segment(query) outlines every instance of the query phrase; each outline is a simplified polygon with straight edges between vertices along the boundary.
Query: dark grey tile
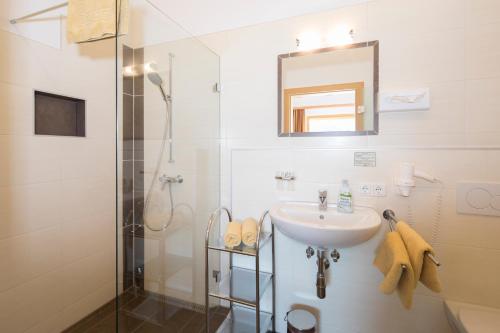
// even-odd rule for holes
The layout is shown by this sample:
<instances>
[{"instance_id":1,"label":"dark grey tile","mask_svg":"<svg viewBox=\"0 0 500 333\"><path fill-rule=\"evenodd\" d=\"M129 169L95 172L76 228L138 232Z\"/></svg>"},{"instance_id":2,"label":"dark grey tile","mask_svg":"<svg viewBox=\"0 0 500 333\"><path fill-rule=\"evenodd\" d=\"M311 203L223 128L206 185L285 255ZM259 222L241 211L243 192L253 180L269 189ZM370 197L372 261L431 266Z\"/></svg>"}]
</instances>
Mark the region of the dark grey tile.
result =
<instances>
[{"instance_id":1,"label":"dark grey tile","mask_svg":"<svg viewBox=\"0 0 500 333\"><path fill-rule=\"evenodd\" d=\"M148 320L163 326L170 329L175 330L175 332L180 332L187 326L189 322L196 314L194 311L181 308L177 308L173 306L165 304L163 308L154 315Z\"/></svg>"},{"instance_id":2,"label":"dark grey tile","mask_svg":"<svg viewBox=\"0 0 500 333\"><path fill-rule=\"evenodd\" d=\"M121 309L134 317L145 319L149 319L154 315L160 310L161 302L155 299L150 297L143 296L135 299L130 302Z\"/></svg>"},{"instance_id":3,"label":"dark grey tile","mask_svg":"<svg viewBox=\"0 0 500 333\"><path fill-rule=\"evenodd\" d=\"M134 236L132 232L132 226L127 226L124 231L124 238L123 243L124 241L123 258L123 268L124 288L128 288L133 287L134 269ZM132 300L126 304L121 307L125 309L127 305L134 301Z\"/></svg>"},{"instance_id":4,"label":"dark grey tile","mask_svg":"<svg viewBox=\"0 0 500 333\"><path fill-rule=\"evenodd\" d=\"M149 321L162 326L168 326L168 323L172 320L178 315L179 311L183 310L183 309L176 306L161 302L161 303L154 315L149 319Z\"/></svg>"},{"instance_id":5,"label":"dark grey tile","mask_svg":"<svg viewBox=\"0 0 500 333\"><path fill-rule=\"evenodd\" d=\"M80 102L76 104L77 111L76 109L76 136L81 137L85 137L86 135L86 113L85 111L86 107L85 102Z\"/></svg>"},{"instance_id":6,"label":"dark grey tile","mask_svg":"<svg viewBox=\"0 0 500 333\"><path fill-rule=\"evenodd\" d=\"M133 53L133 49L129 47L124 45L123 48L123 67L132 66L134 65ZM124 74L123 79L123 92L132 95L133 93L134 78L131 76L125 76Z\"/></svg>"},{"instance_id":7,"label":"dark grey tile","mask_svg":"<svg viewBox=\"0 0 500 333\"><path fill-rule=\"evenodd\" d=\"M179 333L178 331L172 330L156 324L145 321L134 333Z\"/></svg>"},{"instance_id":8,"label":"dark grey tile","mask_svg":"<svg viewBox=\"0 0 500 333\"><path fill-rule=\"evenodd\" d=\"M163 298L157 295L136 289L130 288L118 296L118 317L115 311L116 307L116 301L112 300L64 332L69 333L136 332L189 333L204 333L205 322L205 318L204 314L165 303ZM211 310L210 332L215 332L225 318L228 310L227 308L216 307ZM116 324L118 318L118 331Z\"/></svg>"},{"instance_id":9,"label":"dark grey tile","mask_svg":"<svg viewBox=\"0 0 500 333\"><path fill-rule=\"evenodd\" d=\"M144 182L144 161L137 161L137 159L134 163L134 192L144 192L144 187L145 189ZM140 193L137 197L141 196Z\"/></svg>"},{"instance_id":10,"label":"dark grey tile","mask_svg":"<svg viewBox=\"0 0 500 333\"><path fill-rule=\"evenodd\" d=\"M128 288L128 289L118 296L118 308L120 309L122 308L131 301L140 296L138 294L137 292L134 292L134 288Z\"/></svg>"},{"instance_id":11,"label":"dark grey tile","mask_svg":"<svg viewBox=\"0 0 500 333\"><path fill-rule=\"evenodd\" d=\"M187 324L181 331L181 333L200 333L205 327L205 315L200 313L196 313L190 320Z\"/></svg>"},{"instance_id":12,"label":"dark grey tile","mask_svg":"<svg viewBox=\"0 0 500 333\"><path fill-rule=\"evenodd\" d=\"M127 333L132 332L138 328L143 322L143 321L128 314L122 311L117 312L119 313L114 313L108 316L87 331L89 333L113 333L111 332Z\"/></svg>"},{"instance_id":13,"label":"dark grey tile","mask_svg":"<svg viewBox=\"0 0 500 333\"><path fill-rule=\"evenodd\" d=\"M137 74L134 78L134 95L143 95L144 93L144 70L143 72L144 64L144 49L142 48L136 48L138 49L134 49L134 63L136 68Z\"/></svg>"},{"instance_id":14,"label":"dark grey tile","mask_svg":"<svg viewBox=\"0 0 500 333\"><path fill-rule=\"evenodd\" d=\"M110 309L109 303L84 318L69 328L63 331L63 333L82 333L87 332L99 322L108 316L113 313L114 309Z\"/></svg>"},{"instance_id":15,"label":"dark grey tile","mask_svg":"<svg viewBox=\"0 0 500 333\"><path fill-rule=\"evenodd\" d=\"M122 225L129 225L133 223L133 219L134 217L133 213L134 199L134 165L132 161L122 161L122 185L123 203L122 207L123 217Z\"/></svg>"},{"instance_id":16,"label":"dark grey tile","mask_svg":"<svg viewBox=\"0 0 500 333\"><path fill-rule=\"evenodd\" d=\"M196 313L194 317L190 320L185 328L180 333L196 332L205 333L205 313ZM217 310L213 311L211 309L210 320L210 327L209 332L217 332L218 329L222 324L226 318L228 313L218 312Z\"/></svg>"},{"instance_id":17,"label":"dark grey tile","mask_svg":"<svg viewBox=\"0 0 500 333\"><path fill-rule=\"evenodd\" d=\"M133 299L137 297L130 289L122 293L119 297L112 300L107 303L89 315L78 322L74 325L64 331L64 333L80 333L87 332L94 327L104 319L110 316L110 315L114 315L117 307L117 302L119 308Z\"/></svg>"},{"instance_id":18,"label":"dark grey tile","mask_svg":"<svg viewBox=\"0 0 500 333\"><path fill-rule=\"evenodd\" d=\"M134 99L134 160L144 160L144 97L140 96L135 96Z\"/></svg>"},{"instance_id":19,"label":"dark grey tile","mask_svg":"<svg viewBox=\"0 0 500 333\"><path fill-rule=\"evenodd\" d=\"M133 97L128 95L123 95L123 122L122 126L123 136L123 160L133 160L133 121L134 123L133 114Z\"/></svg>"},{"instance_id":20,"label":"dark grey tile","mask_svg":"<svg viewBox=\"0 0 500 333\"><path fill-rule=\"evenodd\" d=\"M134 253L135 259L135 283L137 287L143 289L144 287L144 271L145 263L144 256L145 250L144 252L145 246L144 229L136 226L135 241L135 249ZM141 268L141 274L138 270L138 268Z\"/></svg>"},{"instance_id":21,"label":"dark grey tile","mask_svg":"<svg viewBox=\"0 0 500 333\"><path fill-rule=\"evenodd\" d=\"M73 98L35 91L35 134L42 135L75 136L85 137L85 101Z\"/></svg>"},{"instance_id":22,"label":"dark grey tile","mask_svg":"<svg viewBox=\"0 0 500 333\"><path fill-rule=\"evenodd\" d=\"M144 200L144 192L134 192L134 223L137 225L143 225Z\"/></svg>"},{"instance_id":23,"label":"dark grey tile","mask_svg":"<svg viewBox=\"0 0 500 333\"><path fill-rule=\"evenodd\" d=\"M144 191L144 161L135 161L134 164L134 190L137 194L136 198L144 198L144 194L142 194Z\"/></svg>"}]
</instances>

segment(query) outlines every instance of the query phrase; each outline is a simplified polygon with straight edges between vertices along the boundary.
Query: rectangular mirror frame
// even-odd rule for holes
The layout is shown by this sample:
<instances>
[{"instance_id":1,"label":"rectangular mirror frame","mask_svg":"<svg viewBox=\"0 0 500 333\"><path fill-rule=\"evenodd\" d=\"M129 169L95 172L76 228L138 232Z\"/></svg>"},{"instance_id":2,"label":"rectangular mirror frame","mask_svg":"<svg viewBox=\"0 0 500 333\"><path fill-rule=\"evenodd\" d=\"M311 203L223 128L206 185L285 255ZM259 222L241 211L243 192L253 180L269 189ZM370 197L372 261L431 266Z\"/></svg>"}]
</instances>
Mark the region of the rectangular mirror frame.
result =
<instances>
[{"instance_id":1,"label":"rectangular mirror frame","mask_svg":"<svg viewBox=\"0 0 500 333\"><path fill-rule=\"evenodd\" d=\"M373 135L377 135L379 130L378 100L379 84L379 41L371 41L369 42L365 42L333 47L323 48L307 51L290 53L278 55L278 137L315 137L338 136L350 136ZM331 51L359 48L363 48L364 47L373 47L374 51L373 77L374 81L373 86L373 92L374 96L373 101L373 115L374 125L373 130L357 131L341 131L319 132L296 132L286 133L282 131L283 109L283 89L282 76L283 72L282 65L284 59L318 53L333 52Z\"/></svg>"}]
</instances>

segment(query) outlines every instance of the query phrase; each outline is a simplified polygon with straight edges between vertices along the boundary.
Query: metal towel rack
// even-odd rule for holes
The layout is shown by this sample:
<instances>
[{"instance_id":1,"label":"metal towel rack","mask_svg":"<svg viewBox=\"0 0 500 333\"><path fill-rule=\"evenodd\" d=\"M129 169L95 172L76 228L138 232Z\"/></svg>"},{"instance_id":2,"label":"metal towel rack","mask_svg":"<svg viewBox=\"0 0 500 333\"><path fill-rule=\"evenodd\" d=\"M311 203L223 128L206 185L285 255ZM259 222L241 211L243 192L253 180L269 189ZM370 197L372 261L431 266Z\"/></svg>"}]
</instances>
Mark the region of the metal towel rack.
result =
<instances>
[{"instance_id":1,"label":"metal towel rack","mask_svg":"<svg viewBox=\"0 0 500 333\"><path fill-rule=\"evenodd\" d=\"M24 16L16 18L11 19L10 22L11 24L15 24L21 21L27 20L27 19L38 16L45 13L53 11L57 9L62 8L68 6L68 2L64 2L57 5L52 6L42 10L34 12Z\"/></svg>"},{"instance_id":2,"label":"metal towel rack","mask_svg":"<svg viewBox=\"0 0 500 333\"><path fill-rule=\"evenodd\" d=\"M387 209L383 212L383 216L389 223L390 230L394 232L395 228L392 223L396 224L398 223L398 219L397 219L395 214L394 211L390 210L391 209ZM441 266L441 264L437 258L431 253L430 252L426 252L426 256L437 266Z\"/></svg>"}]
</instances>

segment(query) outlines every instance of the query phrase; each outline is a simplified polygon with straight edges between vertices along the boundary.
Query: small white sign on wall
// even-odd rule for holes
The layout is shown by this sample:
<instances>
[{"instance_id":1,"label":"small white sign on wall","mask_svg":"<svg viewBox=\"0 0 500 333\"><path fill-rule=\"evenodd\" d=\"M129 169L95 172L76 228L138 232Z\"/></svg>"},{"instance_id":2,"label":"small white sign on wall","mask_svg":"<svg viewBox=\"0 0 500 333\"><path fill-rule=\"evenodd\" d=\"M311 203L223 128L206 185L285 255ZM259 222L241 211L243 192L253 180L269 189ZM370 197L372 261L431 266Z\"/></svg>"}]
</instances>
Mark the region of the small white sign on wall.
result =
<instances>
[{"instance_id":1,"label":"small white sign on wall","mask_svg":"<svg viewBox=\"0 0 500 333\"><path fill-rule=\"evenodd\" d=\"M421 89L381 92L379 95L379 112L404 111L421 111L430 109L430 88L421 88Z\"/></svg>"},{"instance_id":2,"label":"small white sign on wall","mask_svg":"<svg viewBox=\"0 0 500 333\"><path fill-rule=\"evenodd\" d=\"M354 155L354 166L357 167L376 167L376 152L355 152Z\"/></svg>"}]
</instances>

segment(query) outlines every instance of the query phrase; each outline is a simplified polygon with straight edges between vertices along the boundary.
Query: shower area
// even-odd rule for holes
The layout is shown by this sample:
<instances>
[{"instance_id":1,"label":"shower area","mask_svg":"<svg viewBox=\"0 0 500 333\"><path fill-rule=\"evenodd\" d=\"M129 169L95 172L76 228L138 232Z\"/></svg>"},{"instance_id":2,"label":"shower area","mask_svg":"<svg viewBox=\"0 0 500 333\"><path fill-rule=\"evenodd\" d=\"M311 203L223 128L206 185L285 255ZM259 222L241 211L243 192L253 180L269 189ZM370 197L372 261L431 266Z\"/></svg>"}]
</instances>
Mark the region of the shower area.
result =
<instances>
[{"instance_id":1,"label":"shower area","mask_svg":"<svg viewBox=\"0 0 500 333\"><path fill-rule=\"evenodd\" d=\"M0 3L0 46L3 50L0 66L0 217L3 226L0 230L0 264L10 269L0 275L0 331L12 333L99 332L205 332L204 319L204 246L206 225L211 212L219 206L220 180L219 56L172 19L160 1L132 0L128 2L128 30L119 36L90 43L76 44L65 41L67 5L57 4L48 10L38 1L9 1ZM213 303L211 330L215 332L227 314ZM38 15L8 22L16 17L38 10ZM211 260L211 269L217 270L219 258L214 256Z\"/></svg>"},{"instance_id":2,"label":"shower area","mask_svg":"<svg viewBox=\"0 0 500 333\"><path fill-rule=\"evenodd\" d=\"M122 95L121 101L122 147L120 154L122 187L120 194L122 230L121 235L123 259L123 291L132 300L123 305L118 314L126 326L130 316L144 320L143 327L151 329L165 328L162 332L195 332L203 330L204 290L204 241L207 218L219 203L220 124L218 83L219 79L219 57L167 16L163 10L150 1L131 1L132 6L129 35L118 38L118 52L121 75L118 79L118 88Z\"/></svg>"}]
</instances>

